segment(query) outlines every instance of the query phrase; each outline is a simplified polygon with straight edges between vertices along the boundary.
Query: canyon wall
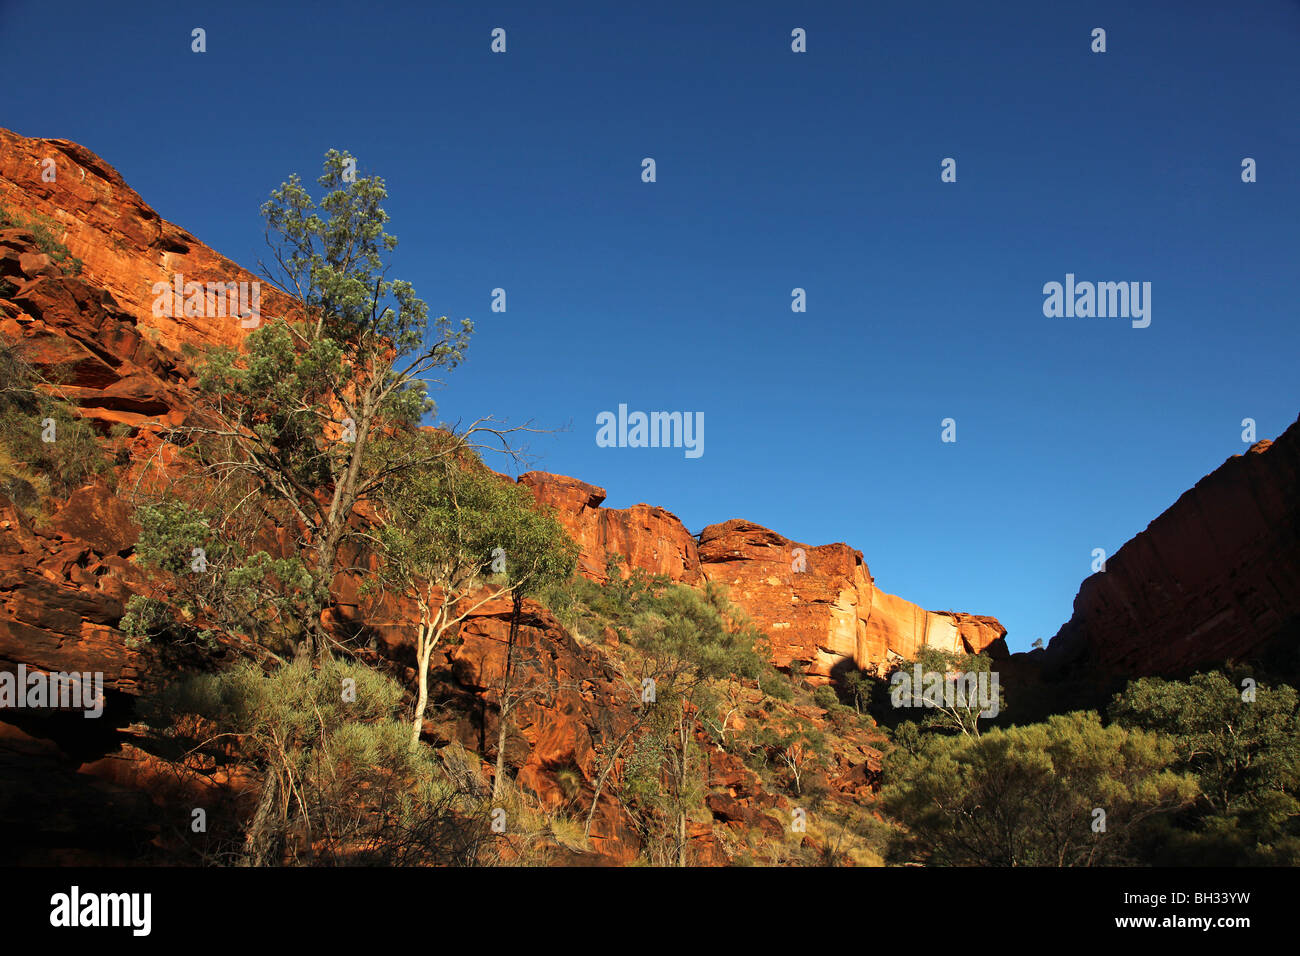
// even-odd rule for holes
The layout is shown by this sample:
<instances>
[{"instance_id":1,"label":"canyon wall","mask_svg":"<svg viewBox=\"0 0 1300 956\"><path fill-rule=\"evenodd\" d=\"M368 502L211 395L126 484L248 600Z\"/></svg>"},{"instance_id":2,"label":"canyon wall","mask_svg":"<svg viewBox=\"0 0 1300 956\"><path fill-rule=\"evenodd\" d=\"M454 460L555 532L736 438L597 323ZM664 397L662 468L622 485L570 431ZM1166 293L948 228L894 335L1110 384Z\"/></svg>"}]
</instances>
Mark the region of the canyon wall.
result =
<instances>
[{"instance_id":1,"label":"canyon wall","mask_svg":"<svg viewBox=\"0 0 1300 956\"><path fill-rule=\"evenodd\" d=\"M1047 675L1134 676L1181 672L1230 660L1244 661L1281 634L1300 635L1300 424L1298 420L1274 441L1260 441L1207 475L1106 561L1105 569L1084 580L1075 600L1073 614L1041 656Z\"/></svg>"},{"instance_id":2,"label":"canyon wall","mask_svg":"<svg viewBox=\"0 0 1300 956\"><path fill-rule=\"evenodd\" d=\"M628 565L692 585L705 581L724 586L731 600L768 634L775 665L788 668L793 664L815 679L828 679L837 668L850 663L873 672L881 672L893 661L913 657L922 646L1005 657L1005 629L993 618L960 613L932 612L877 588L861 553L844 544L813 546L796 542L751 522L736 519L704 528L697 541L674 514L642 503L626 509L602 508L606 490L571 478L531 471L518 479L554 510L581 549L580 570L598 581L605 578L605 561L612 552L626 556Z\"/></svg>"},{"instance_id":3,"label":"canyon wall","mask_svg":"<svg viewBox=\"0 0 1300 956\"><path fill-rule=\"evenodd\" d=\"M0 670L103 673L104 717L88 721L78 713L6 709L0 716L0 831L17 835L0 849L0 863L165 861L173 847L167 835L188 826L188 808L246 799L248 781L233 781L218 770L178 791L180 776L137 719L134 702L179 674L266 653L239 635L221 634L214 649L161 642L130 647L120 627L129 597L147 590L148 578L133 558L138 531L125 496L147 461L174 458L167 430L190 422L196 408L196 362L212 345L238 346L247 332L235 317L219 319L154 314L154 285L182 273L188 282L252 282L256 278L157 216L108 164L74 142L28 139L0 129L0 206L35 226L0 229L0 332L26 362L59 382L59 390L113 447L113 472L51 501L15 472L0 476ZM534 472L518 479L556 510L581 547L581 573L603 581L610 554L624 555L629 565L693 586L725 576L742 608L771 633L776 661L806 660L824 676L834 662L857 656L872 593L861 557L841 546L811 550L810 570L785 591L787 605L806 604L798 615L777 613L782 594L762 584L769 556L729 554L727 536L709 535L710 555L702 561L699 543L669 511L648 505L605 510L603 490L574 479ZM634 717L631 699L598 645L580 643L543 607L526 601L519 648L561 691L519 705L506 748L518 782L550 808L593 799L599 749ZM424 733L439 746L455 741L480 751L484 735L495 734L496 690L504 660L508 606L501 602L481 608L433 661L434 697L460 706L434 709ZM734 827L782 828L767 813L786 808L737 757L709 753L712 821L690 822L692 856L703 861L726 862L717 834ZM416 612L411 602L396 596L363 613L355 575L340 575L325 622L342 639L360 639L360 655L388 667L410 661ZM846 731L829 772L835 790L857 795L874 789L880 757L863 729ZM633 859L640 843L621 804L607 792L598 805L590 842L592 856L609 861ZM80 270L41 251L35 231L45 228L81 262ZM262 311L283 314L291 304L264 285ZM836 554L851 585L845 591L823 554ZM50 183L40 173L51 157L57 175ZM754 690L750 708L762 709L762 693ZM843 620L849 620L848 643L838 636Z\"/></svg>"},{"instance_id":4,"label":"canyon wall","mask_svg":"<svg viewBox=\"0 0 1300 956\"><path fill-rule=\"evenodd\" d=\"M56 862L63 845L85 862L87 846L115 861L131 860L135 840L164 832L158 814L169 769L135 746L132 700L177 672L258 652L228 636L214 656L127 646L119 627L128 597L143 586L130 510L104 481L93 481L59 501L47 502L40 522L22 516L36 501L36 489L12 481L0 486L0 668L103 672L107 699L103 724L72 715L42 722L6 711L0 728L0 828L30 831L14 852L27 861ZM212 345L238 345L246 333L237 321L154 315L152 286L179 273L193 281L252 281L254 277L157 215L102 159L68 141L28 139L0 129L0 205L27 218L40 215L84 266L77 277L40 252L29 230L0 230L0 330L37 369L59 372L62 393L103 433L120 432L114 479L124 488L147 458L175 455L164 430L185 423L195 408L195 360ZM1038 658L1054 673L1146 674L1246 658L1300 620L1300 427L1299 422L1273 442L1260 442L1203 479L1082 584L1071 619ZM768 635L773 662L824 682L851 665L878 673L926 646L1006 658L1005 630L994 617L925 609L879 588L860 552L842 543L810 546L738 518L691 533L670 511L646 504L606 509L605 490L574 478L532 471L517 480L554 511L580 547L580 573L603 582L610 557L689 586L717 585ZM575 773L590 797L601 728L619 730L632 714L599 647L577 641L543 607L527 602L522 647L557 684L581 688L521 707L508 747L520 781L550 807L569 799L559 780ZM430 738L470 745L491 727L492 690L502 666L506 607L484 607L435 661L439 695L465 703L458 713L426 724ZM355 580L342 577L329 621L342 637L370 630L367 652L394 662L410 656L412 608L399 601L362 615ZM711 807L718 822L748 819L771 801L748 770L713 754ZM596 819L591 846L600 856L625 861L636 854L637 837L616 801L604 800ZM864 743L838 770L846 786L861 786L880 756ZM713 853L710 824L691 832L702 859ZM291 304L264 285L263 311L281 313ZM32 825L31 807L71 807ZM41 162L53 157L58 178L44 181Z\"/></svg>"},{"instance_id":5,"label":"canyon wall","mask_svg":"<svg viewBox=\"0 0 1300 956\"><path fill-rule=\"evenodd\" d=\"M237 321L153 314L154 283L171 284L176 273L198 282L252 281L256 278L161 217L107 163L83 147L70 141L29 139L0 128L0 203L29 217L42 215L57 225L61 240L84 265L80 279L25 274L12 248L10 274L24 286L14 301L23 314L5 316L5 329L41 367L61 364L74 370L66 391L94 418L135 427L136 452L147 453L154 424L180 425L192 397L192 357L211 345L237 345L246 332ZM604 490L573 478L532 471L518 479L555 510L581 548L580 572L603 581L609 555L622 554L627 565L695 586L707 580L726 585L734 602L771 635L774 661L784 667L794 661L822 679L842 660L870 669L885 664L892 654L909 657L922 645L1002 653L1005 630L993 619L929 612L877 589L860 553L841 544L816 547L798 544L748 522L732 521L706 528L697 540L670 511L642 503L626 509L603 509ZM263 308L271 314L284 313L290 303L263 282ZM800 546L808 554L806 572L791 571L791 551ZM54 157L56 181L45 182L42 163Z\"/></svg>"}]
</instances>

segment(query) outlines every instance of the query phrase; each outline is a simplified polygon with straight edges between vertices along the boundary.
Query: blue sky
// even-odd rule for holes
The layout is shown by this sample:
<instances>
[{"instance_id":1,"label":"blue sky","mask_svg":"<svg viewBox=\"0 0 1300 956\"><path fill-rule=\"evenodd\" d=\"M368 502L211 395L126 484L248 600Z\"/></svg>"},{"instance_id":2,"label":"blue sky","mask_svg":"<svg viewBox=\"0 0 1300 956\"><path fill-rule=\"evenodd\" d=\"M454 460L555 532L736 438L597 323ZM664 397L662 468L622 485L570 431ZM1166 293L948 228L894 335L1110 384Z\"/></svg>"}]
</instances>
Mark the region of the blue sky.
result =
<instances>
[{"instance_id":1,"label":"blue sky","mask_svg":"<svg viewBox=\"0 0 1300 956\"><path fill-rule=\"evenodd\" d=\"M438 395L445 420L489 415L566 430L533 438L534 466L606 486L611 507L646 501L675 511L691 530L739 516L812 544L846 541L861 551L881 587L929 607L997 615L1017 651L1059 629L1098 546L1112 553L1206 473L1243 448L1240 420L1254 417L1260 438L1277 436L1300 413L1295 370L1300 273L1300 4L1292 2L774 4L462 4L302 3L302 14L256 2L120 4L0 0L0 49L9 79L1 123L25 135L72 138L102 155L164 216L250 268L264 252L259 204L292 171L313 182L326 148L348 149L389 184L396 277L409 278L434 312L477 322L468 360ZM1151 327L1136 330L1123 318L1044 318L1042 286L1070 272L1080 280L1151 282ZM704 412L706 450L597 448L595 416L618 408ZM1241 182L1242 157L1258 161L1258 182ZM190 52L192 28L207 30L207 53ZM944 157L957 159L957 182L939 181ZM956 419L957 442L940 442L941 419ZM808 53L790 51L793 28L806 29ZM489 51L494 27L506 29L507 53ZM1107 30L1105 54L1090 52L1092 28ZM642 158L656 159L657 183L641 182ZM489 311L495 287L507 290L507 313ZM791 312L793 288L807 290L807 313Z\"/></svg>"}]
</instances>

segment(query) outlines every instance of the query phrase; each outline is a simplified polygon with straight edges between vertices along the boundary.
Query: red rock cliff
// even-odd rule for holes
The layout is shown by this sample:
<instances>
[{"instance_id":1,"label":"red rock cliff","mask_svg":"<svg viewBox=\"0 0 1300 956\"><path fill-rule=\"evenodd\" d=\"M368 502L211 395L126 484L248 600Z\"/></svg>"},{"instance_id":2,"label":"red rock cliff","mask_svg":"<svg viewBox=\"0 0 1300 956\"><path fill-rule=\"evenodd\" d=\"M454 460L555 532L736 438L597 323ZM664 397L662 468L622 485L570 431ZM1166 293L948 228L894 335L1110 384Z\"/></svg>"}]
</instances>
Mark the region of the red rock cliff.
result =
<instances>
[{"instance_id":1,"label":"red rock cliff","mask_svg":"<svg viewBox=\"0 0 1300 956\"><path fill-rule=\"evenodd\" d=\"M24 287L22 332L11 318L7 329L40 348L42 364L75 363L77 370L71 394L96 418L138 426L156 419L178 424L191 396L186 385L192 374L183 352L217 344L236 345L246 332L237 321L152 315L153 284L170 283L177 272L194 281L251 281L257 278L158 216L111 166L82 146L65 140L29 139L0 128L0 204L52 220L62 232L61 240L84 264L81 279L51 279L31 292ZM884 663L891 652L907 657L925 643L952 649L1000 649L1005 630L993 619L932 613L876 589L860 554L841 544L810 548L807 572L791 574L789 552L796 544L747 522L732 521L705 529L706 556L675 514L643 503L626 509L603 509L604 490L573 478L532 471L518 479L555 509L581 548L581 572L602 581L609 554L622 553L628 564L690 585L709 580L727 584L736 603L770 633L776 663L801 662L812 674L825 676L840 660L853 659L863 668ZM263 307L278 312L289 306L283 298L265 286ZM71 330L97 313L94 338ZM56 181L43 180L42 161L55 159ZM53 304L43 300L57 295L69 300ZM104 289L110 299L91 302Z\"/></svg>"},{"instance_id":2,"label":"red rock cliff","mask_svg":"<svg viewBox=\"0 0 1300 956\"><path fill-rule=\"evenodd\" d=\"M168 803L174 770L134 744L131 700L187 668L258 651L234 635L223 635L219 649L202 660L173 656L156 646L129 648L119 627L128 598L144 581L131 557L137 533L127 507L99 480L48 506L48 520L35 524L10 497L15 488L0 488L0 668L103 671L107 701L104 721L89 729L79 721L5 714L0 723L0 775L10 782L0 793L0 827L26 836L0 851L0 859L56 863L65 851L78 861L122 862L154 859L175 807L195 806L195 796ZM106 162L67 141L27 139L0 129L0 204L25 218L44 217L59 241L84 263L80 277L69 274L37 250L35 236L21 229L0 230L0 330L37 369L60 371L61 390L102 433L122 425L116 479L122 487L143 459L175 455L164 430L184 422L195 408L193 354L215 344L238 345L246 332L235 318L220 320L152 315L153 285L180 273L192 281L251 282L256 278L157 216ZM507 749L519 782L548 806L576 798L556 781L577 774L579 803L592 798L598 741L628 720L632 708L598 649L578 644L548 612L529 601L521 644L558 683L579 688L521 706ZM626 554L632 565L693 585L706 580L695 539L669 511L645 505L620 510L600 508L604 491L573 479L534 473L520 479L556 508L583 548L583 572L600 579L609 553ZM506 627L504 606L491 606L472 618L434 665L440 695L467 702L456 717L426 721L426 734L443 743L492 732L494 674L500 670ZM714 814L718 828L777 804L751 771L719 754L713 782L729 794ZM410 653L412 609L398 601L365 617L373 653L399 662ZM591 848L605 859L634 857L639 842L619 804L605 795L595 819ZM880 756L865 743L837 756L836 778L847 791L859 790ZM354 582L343 576L328 621L350 636L362 625ZM711 823L692 823L693 856L725 863ZM34 817L32 808L74 805L74 825L58 814ZM289 305L267 290L262 304L277 313ZM44 159L55 159L55 182L40 177ZM214 777L208 786L225 791L227 782Z\"/></svg>"},{"instance_id":3,"label":"red rock cliff","mask_svg":"<svg viewBox=\"0 0 1300 956\"><path fill-rule=\"evenodd\" d=\"M703 573L708 580L726 586L733 601L750 615L770 636L775 664L786 667L795 660L812 676L827 677L842 661L852 661L864 669L878 671L893 660L913 657L922 646L973 653L988 650L993 656L1005 656L1005 629L993 618L929 611L877 588L861 553L843 544L812 546L798 543L750 522L734 520L705 528L700 537L699 553Z\"/></svg>"},{"instance_id":4,"label":"red rock cliff","mask_svg":"<svg viewBox=\"0 0 1300 956\"><path fill-rule=\"evenodd\" d=\"M664 575L675 582L696 583L701 580L700 563L695 540L675 515L661 508L641 504L625 509L609 509L600 507L606 496L605 490L573 478L541 472L531 472L520 475L519 482L531 489L539 501L553 508L581 549L579 571L596 581L606 580L606 561L611 554L622 554L629 568L641 568L650 573Z\"/></svg>"},{"instance_id":5,"label":"red rock cliff","mask_svg":"<svg viewBox=\"0 0 1300 956\"><path fill-rule=\"evenodd\" d=\"M1043 658L1049 673L1077 672L1131 676L1173 672L1232 659L1242 660L1300 622L1300 420L1273 442L1259 441L1244 454L1234 456L1184 494L1106 562L1106 570L1085 579L1076 598L1072 618L1052 640Z\"/></svg>"},{"instance_id":6,"label":"red rock cliff","mask_svg":"<svg viewBox=\"0 0 1300 956\"><path fill-rule=\"evenodd\" d=\"M815 678L827 678L840 663L850 660L863 669L878 670L895 658L911 658L922 646L1005 656L1005 629L993 618L929 611L877 588L861 554L844 544L813 546L797 543L754 523L736 519L704 528L697 542L674 514L642 503L626 509L604 509L605 490L576 479L532 471L518 479L554 510L581 548L580 571L593 579L604 580L607 556L622 553L628 565L692 585L708 581L725 586L732 601L769 635L774 663L784 668L796 663Z\"/></svg>"},{"instance_id":7,"label":"red rock cliff","mask_svg":"<svg viewBox=\"0 0 1300 956\"><path fill-rule=\"evenodd\" d=\"M232 261L210 249L185 230L162 219L123 179L115 169L85 147L67 140L27 138L0 127L0 204L30 217L39 216L52 220L62 232L60 240L83 264L82 276L89 284L109 292L119 308L133 316L141 332L155 344L176 353L184 346L237 345L245 333L236 320L214 322L208 319L152 315L155 282L172 283L175 273L201 283L257 280ZM262 283L262 308L283 313L290 303L266 283ZM42 177L43 160L54 159L55 180L49 183Z\"/></svg>"}]
</instances>

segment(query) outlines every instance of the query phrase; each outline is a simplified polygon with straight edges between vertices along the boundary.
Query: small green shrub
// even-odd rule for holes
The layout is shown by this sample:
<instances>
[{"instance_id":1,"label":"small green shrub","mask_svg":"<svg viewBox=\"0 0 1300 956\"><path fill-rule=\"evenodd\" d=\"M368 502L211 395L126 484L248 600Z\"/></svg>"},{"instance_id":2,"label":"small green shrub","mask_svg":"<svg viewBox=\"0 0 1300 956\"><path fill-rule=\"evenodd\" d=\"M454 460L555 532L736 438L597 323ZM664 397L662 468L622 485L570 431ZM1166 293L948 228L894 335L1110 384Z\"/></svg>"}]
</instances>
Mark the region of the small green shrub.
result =
<instances>
[{"instance_id":1,"label":"small green shrub","mask_svg":"<svg viewBox=\"0 0 1300 956\"><path fill-rule=\"evenodd\" d=\"M833 687L829 685L822 685L815 691L813 696L814 702L820 707L826 710L832 710L842 705Z\"/></svg>"},{"instance_id":2,"label":"small green shrub","mask_svg":"<svg viewBox=\"0 0 1300 956\"><path fill-rule=\"evenodd\" d=\"M94 476L110 476L111 468L105 450L91 423L77 415L72 405L36 386L48 384L41 375L20 357L12 346L0 341L0 478L7 484L27 483L35 488L39 497L68 494Z\"/></svg>"},{"instance_id":3,"label":"small green shrub","mask_svg":"<svg viewBox=\"0 0 1300 956\"><path fill-rule=\"evenodd\" d=\"M205 850L209 862L238 862L247 865L473 865L485 861L484 851L490 840L488 809L450 783L427 746L410 747L408 724L402 715L403 688L395 680L363 664L327 659L317 666L304 658L267 672L249 661L224 672L191 676L140 702L142 714L160 738L188 755L200 750L221 762L233 761L261 774L260 799L245 823Z\"/></svg>"},{"instance_id":4,"label":"small green shrub","mask_svg":"<svg viewBox=\"0 0 1300 956\"><path fill-rule=\"evenodd\" d=\"M0 229L22 229L35 234L37 247L46 254L68 274L75 276L81 274L83 264L81 260L71 255L69 249L55 237L61 229L53 219L36 214L29 218L0 205Z\"/></svg>"}]
</instances>

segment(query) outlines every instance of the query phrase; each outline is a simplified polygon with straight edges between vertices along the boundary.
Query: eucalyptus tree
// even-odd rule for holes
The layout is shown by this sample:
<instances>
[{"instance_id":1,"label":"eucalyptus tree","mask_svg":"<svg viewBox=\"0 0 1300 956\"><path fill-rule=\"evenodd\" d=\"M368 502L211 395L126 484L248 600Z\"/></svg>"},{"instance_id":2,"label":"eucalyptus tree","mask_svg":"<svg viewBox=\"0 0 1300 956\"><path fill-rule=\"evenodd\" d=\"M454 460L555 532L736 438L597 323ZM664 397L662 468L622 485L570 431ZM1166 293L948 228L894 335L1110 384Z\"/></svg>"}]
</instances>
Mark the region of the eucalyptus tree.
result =
<instances>
[{"instance_id":1,"label":"eucalyptus tree","mask_svg":"<svg viewBox=\"0 0 1300 956\"><path fill-rule=\"evenodd\" d=\"M417 746L428 701L428 676L433 650L467 618L493 602L513 593L517 612L523 596L559 577L568 577L576 563L576 547L555 520L541 512L529 490L492 471L456 437L422 429L414 434L384 441L381 459L432 461L428 467L406 467L389 474L376 503L379 580L398 594L414 600L419 612L415 627L415 653L418 687L410 739L412 748ZM511 633L511 649L518 626L516 614Z\"/></svg>"},{"instance_id":2,"label":"eucalyptus tree","mask_svg":"<svg viewBox=\"0 0 1300 956\"><path fill-rule=\"evenodd\" d=\"M494 800L502 797L505 779L505 754L508 731L514 708L525 699L559 687L558 681L521 683L515 681L514 664L524 601L570 579L576 570L579 548L551 513L540 510L527 490L515 485L508 496L508 506L502 513L498 527L500 538L493 551L493 572L500 574L511 599L511 612L504 665L498 694L499 712L497 751L493 789Z\"/></svg>"},{"instance_id":3,"label":"eucalyptus tree","mask_svg":"<svg viewBox=\"0 0 1300 956\"><path fill-rule=\"evenodd\" d=\"M229 536L248 514L277 529L274 559L292 564L295 587L308 580L296 597L299 650L327 654L334 643L322 621L349 539L365 534L367 501L389 480L407 470L427 468L435 457L488 439L505 447L510 430L485 417L460 431L456 441L433 446L408 444L409 458L388 457L382 468L368 466L377 438L395 430L410 430L436 410L427 390L435 376L459 365L473 330L472 322L433 318L409 281L388 278L397 239L386 232L386 187L380 176L356 176L356 161L348 152L328 151L318 183L324 192L318 203L296 174L274 191L262 208L272 263L261 267L282 295L267 298L264 309L242 323L255 326L237 348L213 348L198 367L199 404L191 419L170 434L189 454L191 487L182 493L216 537Z\"/></svg>"}]
</instances>

